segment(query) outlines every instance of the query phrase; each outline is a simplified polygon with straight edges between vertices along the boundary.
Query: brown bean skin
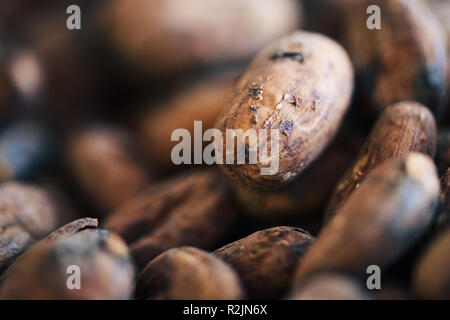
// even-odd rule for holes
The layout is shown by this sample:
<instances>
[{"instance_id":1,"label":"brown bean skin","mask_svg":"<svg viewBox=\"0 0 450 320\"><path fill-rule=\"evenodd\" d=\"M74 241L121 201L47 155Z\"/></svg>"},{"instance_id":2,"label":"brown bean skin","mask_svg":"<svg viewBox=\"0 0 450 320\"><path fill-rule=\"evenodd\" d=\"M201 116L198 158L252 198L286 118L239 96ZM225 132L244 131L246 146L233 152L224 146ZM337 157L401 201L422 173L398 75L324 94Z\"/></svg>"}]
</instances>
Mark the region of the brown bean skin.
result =
<instances>
[{"instance_id":1,"label":"brown bean skin","mask_svg":"<svg viewBox=\"0 0 450 320\"><path fill-rule=\"evenodd\" d=\"M332 196L326 212L326 217L328 221L346 202L349 197L359 186L370 172L384 161L402 156L408 152L420 152L434 157L436 146L436 125L433 116L427 108L415 102L401 102L388 107L381 115L371 132L365 144L359 153L358 158L352 167L348 170L337 186Z\"/></svg>"},{"instance_id":2,"label":"brown bean skin","mask_svg":"<svg viewBox=\"0 0 450 320\"><path fill-rule=\"evenodd\" d=\"M450 230L447 230L431 244L426 252L422 256L417 265L413 275L413 286L415 294L420 298L427 299L450 299Z\"/></svg>"},{"instance_id":3,"label":"brown bean skin","mask_svg":"<svg viewBox=\"0 0 450 320\"><path fill-rule=\"evenodd\" d=\"M167 249L178 246L193 246L205 249L211 249L217 246L229 232L236 219L236 214L228 198L228 187L226 181L220 172L206 170L184 174L154 185L120 208L109 217L105 224L106 228L114 231L121 235L128 243L139 267L143 268L148 262Z\"/></svg>"},{"instance_id":4,"label":"brown bean skin","mask_svg":"<svg viewBox=\"0 0 450 320\"><path fill-rule=\"evenodd\" d=\"M228 164L222 167L225 172L238 182L258 188L269 189L280 187L293 178L315 160L333 138L349 104L353 85L353 70L347 54L337 43L319 34L298 31L276 41L259 53L238 82L233 97L218 120L216 125L226 137L226 129L253 129L257 131L261 129L275 129L280 131L279 152L279 169L272 175L261 175L261 168L266 167L264 163L236 165ZM250 142L248 147L253 148L254 142Z\"/></svg>"},{"instance_id":5,"label":"brown bean skin","mask_svg":"<svg viewBox=\"0 0 450 320\"><path fill-rule=\"evenodd\" d=\"M134 269L130 259L126 245L117 235L97 228L89 221L93 219L84 219L84 223L79 222L63 227L63 231L57 232L55 236L43 240L31 248L14 263L4 274L4 280L0 289L0 299L51 300L60 299L64 300L81 299L130 299L133 288ZM80 267L81 288L76 290L69 290L68 285L70 274L66 272L71 264Z\"/></svg>"},{"instance_id":6,"label":"brown bean skin","mask_svg":"<svg viewBox=\"0 0 450 320\"><path fill-rule=\"evenodd\" d=\"M51 197L44 191L39 188L13 182L3 183L0 189L0 273L4 270L22 253L35 242L46 236L56 228L58 224L57 208L52 201Z\"/></svg>"},{"instance_id":7,"label":"brown bean skin","mask_svg":"<svg viewBox=\"0 0 450 320\"><path fill-rule=\"evenodd\" d=\"M78 183L80 187L90 198L95 206L106 212L111 211L132 198L149 184L149 177L144 167L137 158L137 152L132 142L132 137L125 131L110 127L92 126L81 130L72 137L68 143L67 152L68 152L67 161L70 170L74 178Z\"/></svg>"},{"instance_id":8,"label":"brown bean skin","mask_svg":"<svg viewBox=\"0 0 450 320\"><path fill-rule=\"evenodd\" d=\"M60 239L74 234L84 229L93 228L98 228L98 220L94 218L85 217L87 218L83 218L75 220L62 226L47 236L43 241L50 241Z\"/></svg>"},{"instance_id":9,"label":"brown bean skin","mask_svg":"<svg viewBox=\"0 0 450 320\"><path fill-rule=\"evenodd\" d=\"M444 31L436 18L422 0L337 0L342 16L342 31L341 39L344 46L348 51L356 70L357 80L357 99L374 114L379 114L390 104L405 100L415 100L429 107L435 116L442 116L443 99L446 88L446 76L447 58ZM380 7L381 13L381 30L372 30L365 26L369 15L365 12L370 5L376 5Z\"/></svg>"},{"instance_id":10,"label":"brown bean skin","mask_svg":"<svg viewBox=\"0 0 450 320\"><path fill-rule=\"evenodd\" d=\"M319 274L307 279L303 284L293 290L293 292L288 296L287 300L369 300L369 296L360 283L355 279L342 275L330 273L326 273L322 274Z\"/></svg>"},{"instance_id":11,"label":"brown bean skin","mask_svg":"<svg viewBox=\"0 0 450 320\"><path fill-rule=\"evenodd\" d=\"M192 67L224 62L248 57L272 40L295 29L299 25L300 9L296 0L230 0L226 1L216 0L179 1L173 0L130 0L126 2L116 0L98 8L106 36L114 49L140 72L151 75L167 76L182 72Z\"/></svg>"},{"instance_id":12,"label":"brown bean skin","mask_svg":"<svg viewBox=\"0 0 450 320\"><path fill-rule=\"evenodd\" d=\"M164 252L149 263L142 272L137 283L136 292L137 299L178 300L233 300L242 299L244 295L238 275L226 264L212 254L196 248L190 247L180 247L171 249Z\"/></svg>"},{"instance_id":13,"label":"brown bean skin","mask_svg":"<svg viewBox=\"0 0 450 320\"><path fill-rule=\"evenodd\" d=\"M336 138L310 167L304 171L291 183L281 188L274 190L260 190L239 184L235 184L234 196L243 208L245 213L252 218L258 220L274 222L281 222L290 219L295 222L300 222L314 214L323 212L335 187L346 171L351 165L354 159L354 155L361 146L364 141L364 135L353 128L344 132L340 132Z\"/></svg>"},{"instance_id":14,"label":"brown bean skin","mask_svg":"<svg viewBox=\"0 0 450 320\"><path fill-rule=\"evenodd\" d=\"M235 73L215 77L187 87L180 93L176 95L168 101L164 102L148 111L143 117L140 123L140 138L143 150L146 150L146 155L153 167L164 169L172 169L176 167L171 160L171 153L172 149L178 142L171 142L171 136L173 131L180 128L189 130L191 137L194 137L194 121L202 121L202 128L203 132L210 128L214 127L215 122L221 111L228 102L232 95L235 82Z\"/></svg>"},{"instance_id":15,"label":"brown bean skin","mask_svg":"<svg viewBox=\"0 0 450 320\"><path fill-rule=\"evenodd\" d=\"M331 271L349 273L359 276L366 276L367 267L374 264L383 269L391 264L397 259L419 239L431 224L438 198L439 190L439 182L434 164L429 157L419 153L411 153L403 157L385 162L371 172L321 232L316 241L304 257L296 272L296 281L300 282L313 273L324 271Z\"/></svg>"},{"instance_id":16,"label":"brown bean skin","mask_svg":"<svg viewBox=\"0 0 450 320\"><path fill-rule=\"evenodd\" d=\"M310 234L299 228L289 227L275 227L268 229L256 232L244 238L227 245L215 251L214 254L230 265L240 276L249 298L254 299L267 299L279 297L285 293L291 285L292 275L295 268L298 262L309 247L313 243L314 239Z\"/></svg>"}]
</instances>

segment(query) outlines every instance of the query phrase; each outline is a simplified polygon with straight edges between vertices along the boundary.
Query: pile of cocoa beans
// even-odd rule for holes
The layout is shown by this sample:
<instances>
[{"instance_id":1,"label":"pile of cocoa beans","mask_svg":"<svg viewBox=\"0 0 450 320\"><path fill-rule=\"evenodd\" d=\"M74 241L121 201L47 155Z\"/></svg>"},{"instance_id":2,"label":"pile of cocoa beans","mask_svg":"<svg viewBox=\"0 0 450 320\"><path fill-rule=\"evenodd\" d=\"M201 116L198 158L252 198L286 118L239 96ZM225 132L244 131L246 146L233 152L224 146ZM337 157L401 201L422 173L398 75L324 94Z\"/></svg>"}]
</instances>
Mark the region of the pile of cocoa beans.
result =
<instances>
[{"instance_id":1,"label":"pile of cocoa beans","mask_svg":"<svg viewBox=\"0 0 450 320\"><path fill-rule=\"evenodd\" d=\"M280 299L295 300L442 299L450 299L450 0L437 0L67 0L15 1L0 6L0 299L138 299L199 300ZM262 142L244 136L244 143L229 146L228 132L270 132ZM270 159L251 153L263 147ZM207 161L206 153L212 152L214 161ZM244 161L239 161L239 150L244 150ZM78 23L78 28L69 28L69 21ZM181 142L181 134L190 138Z\"/></svg>"}]
</instances>

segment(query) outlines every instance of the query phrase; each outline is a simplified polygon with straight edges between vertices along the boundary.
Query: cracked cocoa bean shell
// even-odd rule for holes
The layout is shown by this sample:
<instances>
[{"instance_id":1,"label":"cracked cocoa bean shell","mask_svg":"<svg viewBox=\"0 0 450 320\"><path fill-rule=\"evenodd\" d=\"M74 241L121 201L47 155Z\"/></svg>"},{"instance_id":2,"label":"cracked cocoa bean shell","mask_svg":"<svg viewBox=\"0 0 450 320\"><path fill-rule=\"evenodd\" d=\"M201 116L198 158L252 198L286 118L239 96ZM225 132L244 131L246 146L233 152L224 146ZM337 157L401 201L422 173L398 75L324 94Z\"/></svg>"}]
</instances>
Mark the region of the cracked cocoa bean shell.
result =
<instances>
[{"instance_id":1,"label":"cracked cocoa bean shell","mask_svg":"<svg viewBox=\"0 0 450 320\"><path fill-rule=\"evenodd\" d=\"M246 215L258 221L273 222L281 222L289 219L296 223L302 222L313 215L323 212L337 184L354 160L354 155L359 149L364 141L364 136L358 131L352 128L338 134L336 138L310 167L303 171L296 179L286 186L273 190L260 190L243 185L239 183L235 184L233 194L243 209ZM351 123L348 123L350 128Z\"/></svg>"},{"instance_id":2,"label":"cracked cocoa bean shell","mask_svg":"<svg viewBox=\"0 0 450 320\"><path fill-rule=\"evenodd\" d=\"M353 70L350 60L342 47L331 39L319 34L297 31L274 42L259 53L237 83L234 96L219 118L216 126L222 131L225 138L227 129L241 129L245 131L252 129L259 133L261 129L267 129L267 141L246 141L245 149L254 150L266 145L271 154L272 135L271 129L279 132L279 167L263 175L261 169L268 167L268 162L260 158L256 164L237 164L237 149L226 148L226 139L224 138L223 154L232 157L235 163L222 166L223 170L238 182L254 187L269 189L280 187L296 176L313 162L330 142L334 136L349 105L353 86Z\"/></svg>"}]
</instances>

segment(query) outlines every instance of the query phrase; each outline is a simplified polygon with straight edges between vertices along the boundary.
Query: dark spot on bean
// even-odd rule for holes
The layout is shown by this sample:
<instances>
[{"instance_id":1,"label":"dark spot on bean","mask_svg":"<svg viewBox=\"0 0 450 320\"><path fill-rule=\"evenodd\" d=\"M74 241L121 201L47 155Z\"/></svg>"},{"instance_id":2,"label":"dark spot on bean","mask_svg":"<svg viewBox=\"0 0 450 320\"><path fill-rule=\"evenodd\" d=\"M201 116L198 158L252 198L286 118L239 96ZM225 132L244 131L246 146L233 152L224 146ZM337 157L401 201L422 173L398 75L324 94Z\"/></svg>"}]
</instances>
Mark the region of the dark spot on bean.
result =
<instances>
[{"instance_id":1,"label":"dark spot on bean","mask_svg":"<svg viewBox=\"0 0 450 320\"><path fill-rule=\"evenodd\" d=\"M292 247L292 251L296 253L298 255L303 255L307 250L309 248L313 241L311 240L307 240L299 243L297 243Z\"/></svg>"},{"instance_id":2,"label":"dark spot on bean","mask_svg":"<svg viewBox=\"0 0 450 320\"><path fill-rule=\"evenodd\" d=\"M276 60L285 58L289 58L299 62L302 63L304 63L305 59L303 53L295 52L283 52L281 53L276 53L271 56L271 60Z\"/></svg>"},{"instance_id":3,"label":"dark spot on bean","mask_svg":"<svg viewBox=\"0 0 450 320\"><path fill-rule=\"evenodd\" d=\"M291 120L283 120L280 125L280 129L282 130L285 135L289 135L293 128L294 122Z\"/></svg>"},{"instance_id":4,"label":"dark spot on bean","mask_svg":"<svg viewBox=\"0 0 450 320\"><path fill-rule=\"evenodd\" d=\"M298 101L296 97L293 95L289 94L285 94L284 96L284 100L287 102L296 106L298 105Z\"/></svg>"},{"instance_id":5,"label":"dark spot on bean","mask_svg":"<svg viewBox=\"0 0 450 320\"><path fill-rule=\"evenodd\" d=\"M316 104L320 102L321 101L321 97L320 93L319 93L316 91L314 91L313 103L312 110L315 110L316 108Z\"/></svg>"},{"instance_id":6,"label":"dark spot on bean","mask_svg":"<svg viewBox=\"0 0 450 320\"><path fill-rule=\"evenodd\" d=\"M256 110L260 107L254 106L249 106L249 113L254 113L252 112L258 111Z\"/></svg>"},{"instance_id":7,"label":"dark spot on bean","mask_svg":"<svg viewBox=\"0 0 450 320\"><path fill-rule=\"evenodd\" d=\"M263 89L258 87L254 87L249 89L250 96L255 98L257 99L261 99L262 97Z\"/></svg>"}]
</instances>

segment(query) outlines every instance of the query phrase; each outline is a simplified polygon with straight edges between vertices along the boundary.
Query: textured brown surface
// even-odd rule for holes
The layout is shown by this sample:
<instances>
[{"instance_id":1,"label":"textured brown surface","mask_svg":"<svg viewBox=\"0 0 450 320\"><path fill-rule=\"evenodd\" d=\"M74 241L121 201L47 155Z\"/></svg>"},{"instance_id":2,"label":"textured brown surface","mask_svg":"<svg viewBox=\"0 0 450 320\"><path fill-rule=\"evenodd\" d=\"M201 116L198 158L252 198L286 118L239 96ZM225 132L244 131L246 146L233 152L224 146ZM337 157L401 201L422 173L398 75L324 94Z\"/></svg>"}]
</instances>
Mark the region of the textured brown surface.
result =
<instances>
[{"instance_id":1,"label":"textured brown surface","mask_svg":"<svg viewBox=\"0 0 450 320\"><path fill-rule=\"evenodd\" d=\"M434 157L436 146L436 126L433 115L423 106L414 102L401 102L391 106L384 111L375 125L367 141L361 150L355 163L346 173L337 186L335 190L328 206L326 216L328 220L338 209L344 205L350 195L358 188L369 172L386 160L399 157L411 151L420 152Z\"/></svg>"},{"instance_id":2,"label":"textured brown surface","mask_svg":"<svg viewBox=\"0 0 450 320\"><path fill-rule=\"evenodd\" d=\"M130 299L133 289L134 269L129 257L128 250L125 244L118 236L101 229L96 229L94 225L83 223L91 220L85 219L69 225L76 226L75 230L68 231L66 226L62 228L63 232L57 232L58 236L43 240L34 246L18 259L5 273L5 277L0 290L0 299L108 299ZM70 290L67 286L67 281L70 275L66 271L71 264L80 267L81 285L81 290Z\"/></svg>"},{"instance_id":3,"label":"textured brown surface","mask_svg":"<svg viewBox=\"0 0 450 320\"><path fill-rule=\"evenodd\" d=\"M71 222L59 228L55 231L48 235L44 240L47 241L55 240L69 236L78 232L81 230L89 228L98 228L98 220L93 218L82 218Z\"/></svg>"},{"instance_id":4,"label":"textured brown surface","mask_svg":"<svg viewBox=\"0 0 450 320\"><path fill-rule=\"evenodd\" d=\"M163 253L149 263L142 272L137 283L136 294L138 299L189 300L229 300L242 299L244 295L238 275L227 265L215 256L207 252L191 247L180 247L171 249Z\"/></svg>"},{"instance_id":5,"label":"textured brown surface","mask_svg":"<svg viewBox=\"0 0 450 320\"><path fill-rule=\"evenodd\" d=\"M207 249L213 249L227 234L236 218L236 213L229 202L226 182L220 173L213 170L185 174L155 185L138 196L120 208L108 218L105 224L106 228L118 232L130 246L139 267L143 268L149 261L164 251L173 247L187 245Z\"/></svg>"},{"instance_id":6,"label":"textured brown surface","mask_svg":"<svg viewBox=\"0 0 450 320\"><path fill-rule=\"evenodd\" d=\"M98 207L107 212L112 210L129 200L149 184L148 175L141 163L137 160L136 153L133 143L133 138L123 131L104 127L93 126L82 130L73 136L70 140L67 147L68 154L67 159L69 168L73 176L77 181L81 188L92 200Z\"/></svg>"},{"instance_id":7,"label":"textured brown surface","mask_svg":"<svg viewBox=\"0 0 450 320\"><path fill-rule=\"evenodd\" d=\"M230 265L239 274L249 298L256 299L263 299L278 298L288 290L292 283L292 277L295 267L314 240L310 234L299 228L281 226L259 231L225 246L215 251L214 254Z\"/></svg>"},{"instance_id":8,"label":"textured brown surface","mask_svg":"<svg viewBox=\"0 0 450 320\"><path fill-rule=\"evenodd\" d=\"M345 51L336 43L330 39L318 34L298 31L278 40L267 47L257 55L237 84L234 95L217 122L217 127L225 134L226 129L268 129L276 129L280 130L279 161L279 170L273 175L261 175L260 169L268 166L260 161L256 164L230 165L222 166L225 172L241 183L261 188L272 188L281 186L308 166L322 151L334 136L348 106L353 86L353 74L351 64ZM235 162L237 158L236 150L232 150ZM253 148L254 142L248 142L249 149ZM270 151L270 141L267 145Z\"/></svg>"},{"instance_id":9,"label":"textured brown surface","mask_svg":"<svg viewBox=\"0 0 450 320\"><path fill-rule=\"evenodd\" d=\"M446 91L445 74L447 60L445 37L441 25L422 0L334 0L339 4L339 8L343 16L342 21L343 29L341 38L354 64L358 80L357 95L371 107L373 112L378 113L385 109L388 105L404 100L415 100L426 105L436 115L441 115L444 92ZM366 27L366 21L369 17L365 12L370 5L378 5L381 10L381 30L371 30Z\"/></svg>"},{"instance_id":10,"label":"textured brown surface","mask_svg":"<svg viewBox=\"0 0 450 320\"><path fill-rule=\"evenodd\" d=\"M439 237L430 245L428 249L423 255L419 261L413 276L413 285L415 294L419 297L425 299L450 299L450 229Z\"/></svg>"},{"instance_id":11,"label":"textured brown surface","mask_svg":"<svg viewBox=\"0 0 450 320\"><path fill-rule=\"evenodd\" d=\"M311 166L305 170L291 183L281 188L274 190L260 190L239 184L235 185L234 195L244 210L246 214L255 219L259 220L275 222L284 221L287 219L300 222L314 214L320 214L324 211L332 193L335 187L344 174L351 166L354 160L355 154L359 149L364 141L364 135L360 132L356 130L343 130L346 132L340 132L337 138L327 148Z\"/></svg>"},{"instance_id":12,"label":"textured brown surface","mask_svg":"<svg viewBox=\"0 0 450 320\"><path fill-rule=\"evenodd\" d=\"M180 142L172 142L171 139L172 132L176 129L185 129L189 130L192 139L194 139L194 121L202 121L202 134L208 129L213 127L218 116L231 98L235 82L235 74L227 74L192 85L186 88L180 93L174 96L168 101L156 106L144 115L140 123L141 143L152 166L165 169L175 167L171 160L171 154L172 148Z\"/></svg>"},{"instance_id":13,"label":"textured brown surface","mask_svg":"<svg viewBox=\"0 0 450 320\"><path fill-rule=\"evenodd\" d=\"M58 223L58 213L53 203L48 194L39 188L12 182L2 184L0 188L0 273L5 269L22 253L35 242L46 236L56 228Z\"/></svg>"},{"instance_id":14,"label":"textured brown surface","mask_svg":"<svg viewBox=\"0 0 450 320\"><path fill-rule=\"evenodd\" d=\"M296 0L230 0L226 1L218 0L185 1L169 0L115 0L104 6L100 6L99 10L106 34L112 45L123 57L142 71L148 74L166 75L181 71L193 66L223 62L229 60L245 58L253 54L268 42L296 28L299 23L299 9Z\"/></svg>"},{"instance_id":15,"label":"textured brown surface","mask_svg":"<svg viewBox=\"0 0 450 320\"><path fill-rule=\"evenodd\" d=\"M305 255L296 272L296 282L302 281L313 273L323 271L332 271L349 273L365 277L367 267L374 264L382 269L388 266L397 259L420 238L431 224L438 199L439 191L439 182L434 164L429 157L419 153L411 153L398 159L387 161L372 171L356 191L349 198L319 235L317 239Z\"/></svg>"}]
</instances>

